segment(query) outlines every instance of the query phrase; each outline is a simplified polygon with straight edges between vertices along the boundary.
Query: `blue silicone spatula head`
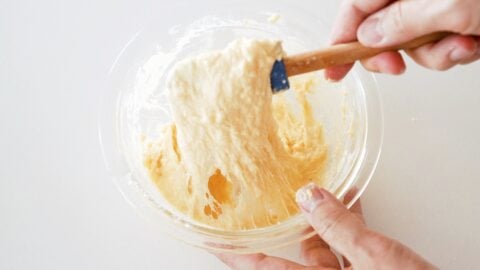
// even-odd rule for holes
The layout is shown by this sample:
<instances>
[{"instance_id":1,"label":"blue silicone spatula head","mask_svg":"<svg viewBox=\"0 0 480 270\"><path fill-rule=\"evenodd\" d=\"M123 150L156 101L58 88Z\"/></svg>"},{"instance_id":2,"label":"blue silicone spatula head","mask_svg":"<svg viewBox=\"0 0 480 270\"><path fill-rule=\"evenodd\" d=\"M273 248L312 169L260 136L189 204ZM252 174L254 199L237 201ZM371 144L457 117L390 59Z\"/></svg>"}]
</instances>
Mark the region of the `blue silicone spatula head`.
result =
<instances>
[{"instance_id":1,"label":"blue silicone spatula head","mask_svg":"<svg viewBox=\"0 0 480 270\"><path fill-rule=\"evenodd\" d=\"M275 94L284 90L288 90L290 87L287 74L285 65L283 61L281 60L276 60L274 64L272 69L270 79L271 77L271 86L273 94Z\"/></svg>"}]
</instances>

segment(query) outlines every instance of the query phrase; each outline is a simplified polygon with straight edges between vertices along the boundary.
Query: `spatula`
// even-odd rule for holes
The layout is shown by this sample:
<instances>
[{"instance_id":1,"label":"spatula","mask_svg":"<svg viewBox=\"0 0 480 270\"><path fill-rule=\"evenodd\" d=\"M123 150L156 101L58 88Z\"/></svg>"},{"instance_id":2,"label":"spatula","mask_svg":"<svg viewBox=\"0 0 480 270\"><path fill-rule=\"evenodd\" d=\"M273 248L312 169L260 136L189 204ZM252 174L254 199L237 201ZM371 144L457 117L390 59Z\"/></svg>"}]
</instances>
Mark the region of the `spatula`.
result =
<instances>
[{"instance_id":1,"label":"spatula","mask_svg":"<svg viewBox=\"0 0 480 270\"><path fill-rule=\"evenodd\" d=\"M366 47L357 42L348 43L336 45L320 50L285 57L281 60L277 60L274 64L271 74L271 85L273 93L289 89L289 77L314 71L323 69L329 67L353 63L357 61L377 55L383 52L413 49L429 43L437 41L451 34L446 32L438 32L423 36L396 46L381 48L372 48Z\"/></svg>"}]
</instances>

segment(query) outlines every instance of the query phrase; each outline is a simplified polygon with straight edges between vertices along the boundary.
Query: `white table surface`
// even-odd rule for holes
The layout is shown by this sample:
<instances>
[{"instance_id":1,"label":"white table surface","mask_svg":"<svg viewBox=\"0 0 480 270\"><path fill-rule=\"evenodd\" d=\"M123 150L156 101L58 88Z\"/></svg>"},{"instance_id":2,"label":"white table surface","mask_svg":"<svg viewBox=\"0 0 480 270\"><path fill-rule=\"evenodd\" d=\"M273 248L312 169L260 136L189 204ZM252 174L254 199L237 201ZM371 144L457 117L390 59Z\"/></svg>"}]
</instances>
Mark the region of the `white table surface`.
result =
<instances>
[{"instance_id":1,"label":"white table surface","mask_svg":"<svg viewBox=\"0 0 480 270\"><path fill-rule=\"evenodd\" d=\"M97 108L101 91L99 87L115 57L129 38L149 17L154 16L167 5L167 1L132 1L127 0L105 1L0 0L0 269L227 269L207 252L184 245L159 233L136 214L119 193L105 170L97 136ZM382 91L385 114L385 144L378 169L363 199L368 222L371 227L398 239L413 248L443 269L475 269L480 247L480 102L480 63L442 73L429 71L416 67L410 61L408 73L401 77L379 76L378 81ZM312 1L307 4L318 6L319 1Z\"/></svg>"}]
</instances>

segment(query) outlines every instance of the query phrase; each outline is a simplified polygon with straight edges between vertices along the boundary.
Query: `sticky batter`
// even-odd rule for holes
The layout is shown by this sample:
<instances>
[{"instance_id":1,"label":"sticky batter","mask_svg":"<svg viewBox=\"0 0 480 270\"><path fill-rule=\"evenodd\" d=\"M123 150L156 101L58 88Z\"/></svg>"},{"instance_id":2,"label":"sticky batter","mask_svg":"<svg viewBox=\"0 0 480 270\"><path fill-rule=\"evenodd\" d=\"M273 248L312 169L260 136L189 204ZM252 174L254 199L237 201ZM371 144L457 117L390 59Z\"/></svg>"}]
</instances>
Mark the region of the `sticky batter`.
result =
<instances>
[{"instance_id":1,"label":"sticky batter","mask_svg":"<svg viewBox=\"0 0 480 270\"><path fill-rule=\"evenodd\" d=\"M177 63L169 80L168 89L174 122L164 127L164 135L159 141L149 145L145 158L145 165L164 198L179 211L203 224L231 231L259 228L276 224L299 212L294 200L295 190L313 180L322 184L327 155L321 124L314 119L311 107L306 97L311 89L311 79L292 83L300 109L294 112L282 94L272 95L270 84L270 71L275 60L284 55L280 42L241 39L233 42L224 50L205 54Z\"/></svg>"}]
</instances>

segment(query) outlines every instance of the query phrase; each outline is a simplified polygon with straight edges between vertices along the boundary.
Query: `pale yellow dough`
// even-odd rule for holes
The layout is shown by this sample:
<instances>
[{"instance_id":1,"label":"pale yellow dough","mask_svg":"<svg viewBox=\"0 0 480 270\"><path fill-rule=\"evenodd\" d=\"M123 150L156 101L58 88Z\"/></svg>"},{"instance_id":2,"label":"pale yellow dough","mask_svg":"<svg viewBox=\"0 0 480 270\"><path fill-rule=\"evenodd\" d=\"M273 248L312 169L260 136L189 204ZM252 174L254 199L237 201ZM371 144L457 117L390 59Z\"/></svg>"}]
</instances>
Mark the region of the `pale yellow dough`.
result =
<instances>
[{"instance_id":1,"label":"pale yellow dough","mask_svg":"<svg viewBox=\"0 0 480 270\"><path fill-rule=\"evenodd\" d=\"M300 105L300 112L294 113L284 98L282 94L272 95L270 84L270 71L275 60L284 55L280 42L243 39L232 42L224 51L209 53L179 62L169 80L168 88L174 122L164 127L164 135L159 141L148 146L145 158L145 165L164 198L179 211L203 224L231 231L244 230L269 226L285 220L299 211L294 200L296 190L310 181L322 182L327 156L322 127L313 117L311 107L306 98L313 80L302 80L294 85L297 99Z\"/></svg>"}]
</instances>

